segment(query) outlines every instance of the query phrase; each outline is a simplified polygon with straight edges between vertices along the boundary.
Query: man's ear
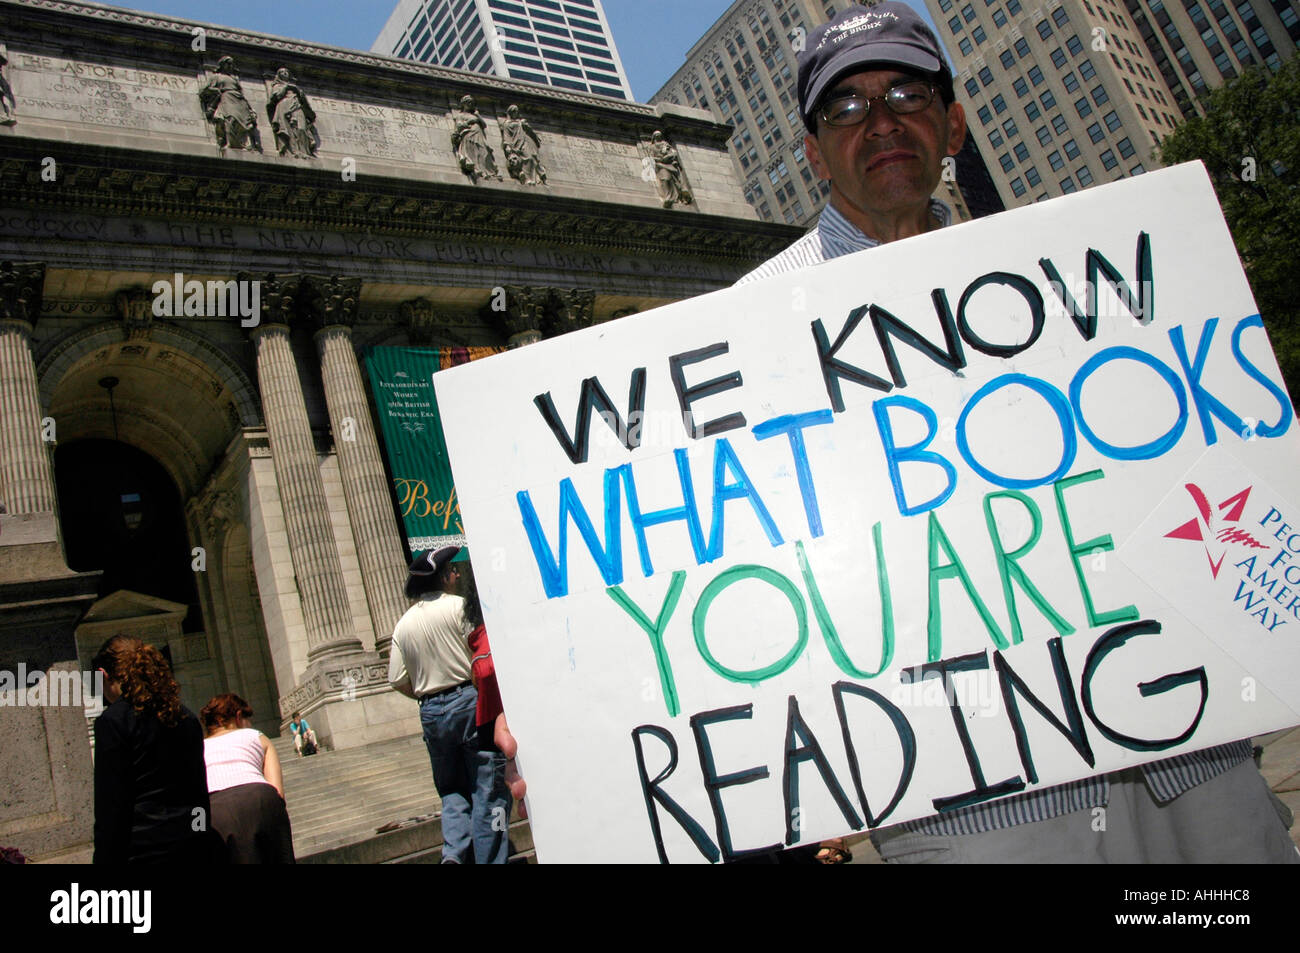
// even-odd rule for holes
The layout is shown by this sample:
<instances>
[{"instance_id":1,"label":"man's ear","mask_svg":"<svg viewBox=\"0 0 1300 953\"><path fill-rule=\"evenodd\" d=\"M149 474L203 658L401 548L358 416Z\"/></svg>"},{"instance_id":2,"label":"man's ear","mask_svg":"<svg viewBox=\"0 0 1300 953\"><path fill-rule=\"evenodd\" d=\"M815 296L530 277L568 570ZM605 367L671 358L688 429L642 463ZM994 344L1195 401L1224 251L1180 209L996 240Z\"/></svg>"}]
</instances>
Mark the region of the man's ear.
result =
<instances>
[{"instance_id":1,"label":"man's ear","mask_svg":"<svg viewBox=\"0 0 1300 953\"><path fill-rule=\"evenodd\" d=\"M830 180L831 176L824 162L820 152L820 147L816 138L813 134L807 133L804 139L804 146L805 154L812 169L819 179Z\"/></svg>"},{"instance_id":2,"label":"man's ear","mask_svg":"<svg viewBox=\"0 0 1300 953\"><path fill-rule=\"evenodd\" d=\"M947 118L949 129L949 135L947 155L956 156L960 151L967 133L967 123L963 107L960 103L954 102L948 107Z\"/></svg>"}]
</instances>

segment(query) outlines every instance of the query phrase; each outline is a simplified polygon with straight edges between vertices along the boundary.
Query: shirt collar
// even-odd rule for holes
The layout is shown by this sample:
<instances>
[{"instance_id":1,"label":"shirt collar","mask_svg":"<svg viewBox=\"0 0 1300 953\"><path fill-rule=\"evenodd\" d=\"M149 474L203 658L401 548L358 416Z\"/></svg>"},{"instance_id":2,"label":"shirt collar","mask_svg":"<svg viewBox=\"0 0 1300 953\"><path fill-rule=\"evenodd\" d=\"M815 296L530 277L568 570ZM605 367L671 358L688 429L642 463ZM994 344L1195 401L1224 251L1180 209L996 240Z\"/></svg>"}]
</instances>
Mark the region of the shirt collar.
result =
<instances>
[{"instance_id":1,"label":"shirt collar","mask_svg":"<svg viewBox=\"0 0 1300 953\"><path fill-rule=\"evenodd\" d=\"M882 242L868 236L852 223L829 202L822 212L817 226L824 256L827 260L878 246ZM951 223L951 212L945 204L932 198L930 204L930 213L944 228Z\"/></svg>"}]
</instances>

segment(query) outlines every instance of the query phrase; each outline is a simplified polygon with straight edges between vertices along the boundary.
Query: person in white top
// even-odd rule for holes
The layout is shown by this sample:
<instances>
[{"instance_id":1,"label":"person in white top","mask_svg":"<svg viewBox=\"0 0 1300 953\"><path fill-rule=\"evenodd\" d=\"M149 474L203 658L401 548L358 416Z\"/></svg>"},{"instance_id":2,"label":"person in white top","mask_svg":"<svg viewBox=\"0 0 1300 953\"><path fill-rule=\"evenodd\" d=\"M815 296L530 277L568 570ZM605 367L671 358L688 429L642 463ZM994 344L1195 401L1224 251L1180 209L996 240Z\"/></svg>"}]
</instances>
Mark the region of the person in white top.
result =
<instances>
[{"instance_id":1,"label":"person in white top","mask_svg":"<svg viewBox=\"0 0 1300 953\"><path fill-rule=\"evenodd\" d=\"M294 863L291 827L285 804L282 771L277 753L265 735L251 727L252 709L244 699L231 692L212 698L200 713L206 734L204 748L211 808L210 825L226 846L230 863Z\"/></svg>"}]
</instances>

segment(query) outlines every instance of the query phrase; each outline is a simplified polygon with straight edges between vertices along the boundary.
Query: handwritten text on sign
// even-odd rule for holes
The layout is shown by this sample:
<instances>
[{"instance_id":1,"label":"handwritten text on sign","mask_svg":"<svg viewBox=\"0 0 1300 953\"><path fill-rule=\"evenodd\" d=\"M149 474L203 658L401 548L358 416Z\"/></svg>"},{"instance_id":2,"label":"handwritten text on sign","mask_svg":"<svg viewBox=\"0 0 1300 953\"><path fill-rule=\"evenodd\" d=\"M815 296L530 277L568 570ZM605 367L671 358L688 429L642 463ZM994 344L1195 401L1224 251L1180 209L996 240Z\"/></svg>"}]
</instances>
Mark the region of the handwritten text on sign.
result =
<instances>
[{"instance_id":1,"label":"handwritten text on sign","mask_svg":"<svg viewBox=\"0 0 1300 953\"><path fill-rule=\"evenodd\" d=\"M710 860L940 813L1298 722L1300 616L1286 571L1300 578L1300 512L1286 495L1299 457L1292 410L1214 198L1200 166L1187 166L851 256L816 268L692 300L438 376L438 397L471 545L500 557L477 570L506 704L526 762L538 849L546 860Z\"/></svg>"}]
</instances>

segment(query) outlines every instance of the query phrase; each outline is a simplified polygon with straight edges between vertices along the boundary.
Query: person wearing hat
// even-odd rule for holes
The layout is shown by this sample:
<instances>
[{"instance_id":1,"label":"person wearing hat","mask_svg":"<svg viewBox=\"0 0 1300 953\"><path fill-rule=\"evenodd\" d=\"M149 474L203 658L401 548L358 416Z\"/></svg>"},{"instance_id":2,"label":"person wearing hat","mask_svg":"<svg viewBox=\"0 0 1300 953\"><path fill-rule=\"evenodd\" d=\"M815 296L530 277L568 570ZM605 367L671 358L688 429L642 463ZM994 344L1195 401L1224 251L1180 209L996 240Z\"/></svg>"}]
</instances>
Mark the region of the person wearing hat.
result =
<instances>
[{"instance_id":1,"label":"person wearing hat","mask_svg":"<svg viewBox=\"0 0 1300 953\"><path fill-rule=\"evenodd\" d=\"M507 828L511 802L505 779L505 757L498 751L481 751L475 722L477 694L471 682L471 656L467 639L473 628L466 616L466 600L456 593L461 574L455 559L461 548L456 546L419 552L411 564L405 589L407 597L415 601L398 622L393 633L389 661L389 680L394 689L419 701L424 740L429 751L435 784L442 802L443 863L465 863L471 855L475 863L505 863L508 850Z\"/></svg>"},{"instance_id":2,"label":"person wearing hat","mask_svg":"<svg viewBox=\"0 0 1300 953\"><path fill-rule=\"evenodd\" d=\"M967 131L963 107L954 101L952 76L938 42L925 22L906 4L889 0L870 7L853 5L810 33L798 61L799 107L806 126L805 151L815 174L831 183L829 202L811 232L743 278L740 283L763 279L946 226L952 218L947 207L930 197L940 182L944 158L957 155ZM1277 804L1252 761L1249 741L1239 741L1126 770L971 806L877 831L872 836L884 860L899 862L1300 862L1276 808Z\"/></svg>"}]
</instances>

